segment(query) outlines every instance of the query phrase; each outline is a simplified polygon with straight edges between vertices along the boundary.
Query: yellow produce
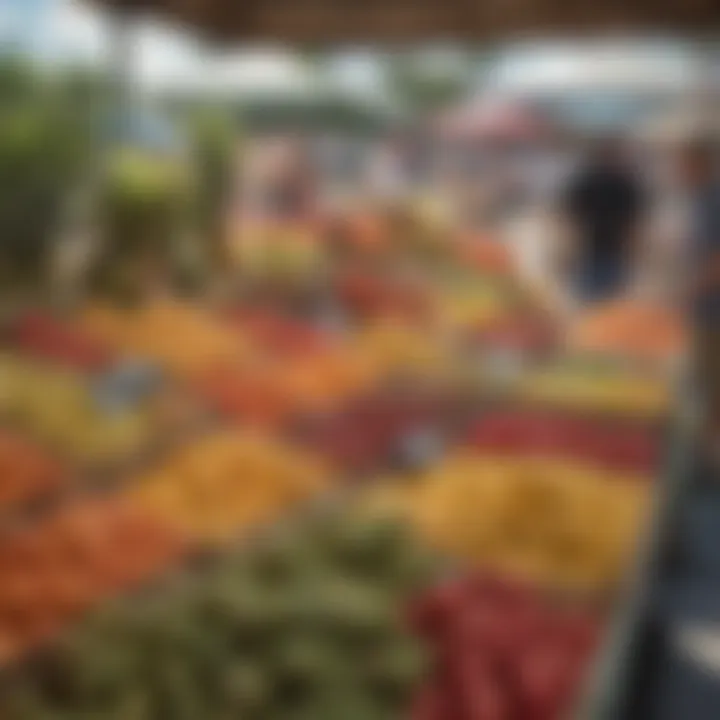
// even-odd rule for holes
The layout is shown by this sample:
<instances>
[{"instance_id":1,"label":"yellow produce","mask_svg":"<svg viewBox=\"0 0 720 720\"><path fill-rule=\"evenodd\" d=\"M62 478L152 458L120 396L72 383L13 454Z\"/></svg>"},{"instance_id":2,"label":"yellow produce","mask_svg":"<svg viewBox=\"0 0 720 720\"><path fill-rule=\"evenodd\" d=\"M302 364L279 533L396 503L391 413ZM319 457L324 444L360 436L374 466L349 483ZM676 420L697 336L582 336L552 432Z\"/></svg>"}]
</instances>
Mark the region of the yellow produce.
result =
<instances>
[{"instance_id":1,"label":"yellow produce","mask_svg":"<svg viewBox=\"0 0 720 720\"><path fill-rule=\"evenodd\" d=\"M472 289L453 289L442 294L439 303L439 312L441 320L450 327L462 328L468 326L479 328L492 322L508 312L508 300L495 288L491 286L480 287Z\"/></svg>"},{"instance_id":2,"label":"yellow produce","mask_svg":"<svg viewBox=\"0 0 720 720\"><path fill-rule=\"evenodd\" d=\"M86 331L113 347L125 353L149 358L181 377L191 376L212 365L239 360L248 356L250 352L249 344L239 337L237 332L223 326L221 322L190 305L171 301L158 301L139 308L123 309L109 306L93 305L86 310L82 322Z\"/></svg>"},{"instance_id":3,"label":"yellow produce","mask_svg":"<svg viewBox=\"0 0 720 720\"><path fill-rule=\"evenodd\" d=\"M154 417L150 407L137 407L119 410L103 409L94 399L88 387L81 379L70 372L50 368L30 362L26 359L0 355L0 412L33 435L79 462L97 462L116 459L140 450L153 433Z\"/></svg>"},{"instance_id":4,"label":"yellow produce","mask_svg":"<svg viewBox=\"0 0 720 720\"><path fill-rule=\"evenodd\" d=\"M656 417L664 415L670 407L670 391L668 385L657 377L643 376L637 373L615 373L606 375L559 368L552 368L535 371L521 378L515 388L517 395L526 400L565 408L636 417Z\"/></svg>"},{"instance_id":5,"label":"yellow produce","mask_svg":"<svg viewBox=\"0 0 720 720\"><path fill-rule=\"evenodd\" d=\"M396 323L387 322L372 326L358 337L355 346L355 355L363 359L371 366L375 367L378 375L414 373L427 374L435 374L450 366L446 345L431 334Z\"/></svg>"},{"instance_id":6,"label":"yellow produce","mask_svg":"<svg viewBox=\"0 0 720 720\"><path fill-rule=\"evenodd\" d=\"M234 430L228 430L199 439L182 448L158 467L139 479L129 492L133 501L198 540L212 542L230 538L277 518L284 511L314 496L329 486L325 468L310 455L265 436Z\"/></svg>"},{"instance_id":7,"label":"yellow produce","mask_svg":"<svg viewBox=\"0 0 720 720\"><path fill-rule=\"evenodd\" d=\"M428 473L414 485L404 485L372 492L366 508L373 513L399 514L411 522L422 536L449 555L498 571L518 576L547 587L581 590L595 590L610 587L619 580L629 561L645 515L648 485L631 476L611 478L604 472L554 460L496 458L469 454L454 457Z\"/></svg>"}]
</instances>

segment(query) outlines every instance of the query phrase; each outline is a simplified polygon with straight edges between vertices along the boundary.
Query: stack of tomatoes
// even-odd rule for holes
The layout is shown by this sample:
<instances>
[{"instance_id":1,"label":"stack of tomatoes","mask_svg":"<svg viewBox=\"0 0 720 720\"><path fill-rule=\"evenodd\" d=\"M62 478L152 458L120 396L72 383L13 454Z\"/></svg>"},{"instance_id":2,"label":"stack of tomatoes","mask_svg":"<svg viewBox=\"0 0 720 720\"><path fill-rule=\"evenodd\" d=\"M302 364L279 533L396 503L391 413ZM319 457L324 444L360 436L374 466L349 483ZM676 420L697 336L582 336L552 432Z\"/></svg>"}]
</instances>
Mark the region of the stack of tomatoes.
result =
<instances>
[{"instance_id":1,"label":"stack of tomatoes","mask_svg":"<svg viewBox=\"0 0 720 720\"><path fill-rule=\"evenodd\" d=\"M600 624L593 611L563 608L531 588L517 583L480 576L469 576L442 584L426 593L412 606L411 617L414 627L434 651L435 667L415 698L412 720L554 720L571 710L579 690L591 656L596 646Z\"/></svg>"}]
</instances>

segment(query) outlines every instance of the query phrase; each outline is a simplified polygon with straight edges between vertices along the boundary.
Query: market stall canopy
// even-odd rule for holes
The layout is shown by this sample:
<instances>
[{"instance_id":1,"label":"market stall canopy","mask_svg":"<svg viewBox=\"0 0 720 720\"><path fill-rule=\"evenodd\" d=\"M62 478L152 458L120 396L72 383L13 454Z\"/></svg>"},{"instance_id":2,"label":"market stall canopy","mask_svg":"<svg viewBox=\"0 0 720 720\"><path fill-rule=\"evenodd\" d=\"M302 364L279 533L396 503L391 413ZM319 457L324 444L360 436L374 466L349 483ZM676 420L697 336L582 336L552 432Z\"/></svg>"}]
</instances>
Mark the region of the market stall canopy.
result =
<instances>
[{"instance_id":1,"label":"market stall canopy","mask_svg":"<svg viewBox=\"0 0 720 720\"><path fill-rule=\"evenodd\" d=\"M494 100L483 98L450 110L440 115L435 124L436 131L444 137L454 140L507 142L528 142L548 137L552 132L551 123L538 111L528 104L514 101Z\"/></svg>"},{"instance_id":2,"label":"market stall canopy","mask_svg":"<svg viewBox=\"0 0 720 720\"><path fill-rule=\"evenodd\" d=\"M572 32L610 30L632 30L711 34L719 25L717 0L635 0L631 2L616 0L580 0L570 3L565 0L487 0L480 2L465 0L313 0L123 0L94 0L99 4L117 11L156 13L170 17L208 34L215 39L238 40L281 39L300 42L345 41L364 39L383 40L450 37L454 40L503 37L521 32Z\"/></svg>"}]
</instances>

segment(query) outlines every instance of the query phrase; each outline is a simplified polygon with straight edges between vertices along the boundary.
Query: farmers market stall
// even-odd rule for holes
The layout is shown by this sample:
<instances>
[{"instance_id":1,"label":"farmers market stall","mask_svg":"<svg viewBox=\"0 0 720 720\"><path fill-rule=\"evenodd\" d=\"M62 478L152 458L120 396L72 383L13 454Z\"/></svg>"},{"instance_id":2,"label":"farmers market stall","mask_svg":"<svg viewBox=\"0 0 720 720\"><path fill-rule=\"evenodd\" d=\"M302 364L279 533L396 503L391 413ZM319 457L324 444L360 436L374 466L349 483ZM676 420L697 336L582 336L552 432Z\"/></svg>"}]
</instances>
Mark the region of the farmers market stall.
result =
<instances>
[{"instance_id":1,"label":"farmers market stall","mask_svg":"<svg viewBox=\"0 0 720 720\"><path fill-rule=\"evenodd\" d=\"M450 226L429 226L412 206L391 213L370 207L329 224L256 226L237 239L241 261L234 271L234 293L218 301L151 299L129 305L90 296L61 316L40 308L20 310L6 326L0 365L2 543L0 547L0 646L5 673L0 698L4 718L71 717L91 712L103 717L283 717L291 707L303 717L544 718L562 717L578 706L621 608L639 542L652 526L664 435L674 406L669 361L683 352L683 329L667 316L645 323L651 309L631 303L595 310L571 333L544 300L521 282L503 248L490 238L473 242Z\"/></svg>"},{"instance_id":2,"label":"farmers market stall","mask_svg":"<svg viewBox=\"0 0 720 720\"><path fill-rule=\"evenodd\" d=\"M147 256L110 275L62 316L40 307L22 307L6 323L0 365L0 618L0 715L5 720L94 717L121 720L282 719L547 720L572 716L610 718L632 639L677 482L684 481L688 444L682 436L669 459L664 447L675 420L674 368L685 352L684 327L659 309L632 302L596 309L569 328L547 300L521 282L505 249L492 238L472 238L412 207L362 207L336 217L244 227L232 241L230 289L220 298L177 299L126 287ZM487 36L517 29L649 24L656 28L702 27L715 19L712 3L656 3L612 9L594 3L517 5L513 11L433 2L353 6L322 2L114 2L101 3L119 11L162 11L218 37L317 39L360 37ZM149 266L163 265L170 230L187 189L179 168L157 168L147 207L156 221ZM116 230L143 219L111 203ZM167 181L172 199L158 190Z\"/></svg>"}]
</instances>

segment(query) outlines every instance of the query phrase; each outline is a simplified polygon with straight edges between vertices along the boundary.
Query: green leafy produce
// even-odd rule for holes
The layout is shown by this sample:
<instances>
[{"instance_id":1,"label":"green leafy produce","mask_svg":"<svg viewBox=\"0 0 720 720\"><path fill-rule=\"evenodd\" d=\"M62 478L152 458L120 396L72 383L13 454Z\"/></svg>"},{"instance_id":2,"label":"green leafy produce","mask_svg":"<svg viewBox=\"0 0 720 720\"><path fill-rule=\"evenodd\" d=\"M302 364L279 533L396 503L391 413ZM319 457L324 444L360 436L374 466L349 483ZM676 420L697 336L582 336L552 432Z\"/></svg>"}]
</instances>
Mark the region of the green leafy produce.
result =
<instances>
[{"instance_id":1,"label":"green leafy produce","mask_svg":"<svg viewBox=\"0 0 720 720\"><path fill-rule=\"evenodd\" d=\"M310 519L241 551L237 551L150 596L116 603L91 617L58 647L52 672L28 672L25 682L12 687L0 708L4 720L68 719L155 720L355 720L388 720L402 716L414 687L426 675L426 651L405 626L403 609L411 591L428 575L431 562L397 526L336 514Z\"/></svg>"}]
</instances>

